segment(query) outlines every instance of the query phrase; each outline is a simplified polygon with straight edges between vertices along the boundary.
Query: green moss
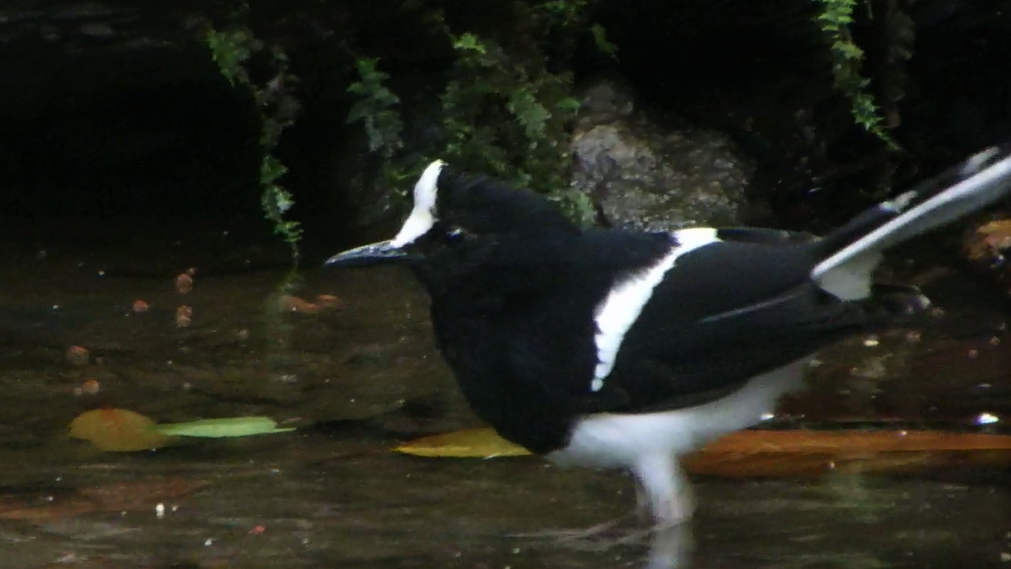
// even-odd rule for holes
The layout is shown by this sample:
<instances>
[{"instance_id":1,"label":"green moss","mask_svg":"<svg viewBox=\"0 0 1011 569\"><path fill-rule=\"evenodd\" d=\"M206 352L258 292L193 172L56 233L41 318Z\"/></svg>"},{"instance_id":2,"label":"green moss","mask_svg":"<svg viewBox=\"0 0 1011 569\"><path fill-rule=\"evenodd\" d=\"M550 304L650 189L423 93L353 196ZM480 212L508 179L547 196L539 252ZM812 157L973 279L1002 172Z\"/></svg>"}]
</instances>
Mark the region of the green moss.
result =
<instances>
[{"instance_id":1,"label":"green moss","mask_svg":"<svg viewBox=\"0 0 1011 569\"><path fill-rule=\"evenodd\" d=\"M871 81L860 74L864 56L863 50L854 43L850 29L854 21L854 12L858 0L815 0L823 5L823 10L817 17L818 24L829 40L834 74L835 88L851 101L851 113L855 122L880 139L891 149L896 151L899 147L884 126L884 122L874 98L868 90Z\"/></svg>"},{"instance_id":2,"label":"green moss","mask_svg":"<svg viewBox=\"0 0 1011 569\"><path fill-rule=\"evenodd\" d=\"M285 214L294 203L293 195L278 182L288 170L274 154L283 131L293 123L299 105L291 93L292 86L297 83L297 78L288 71L288 58L280 47L275 46L266 51L265 44L257 39L249 29L242 25L235 25L225 30L209 29L206 33L206 42L221 73L234 87L247 89L253 98L261 126L259 141L262 151L259 179L261 186L261 205L265 216L272 224L275 233L281 235L289 246L293 262L297 265L300 254L298 245L301 235L301 229L298 222L286 219ZM252 80L248 68L249 60L256 54L266 55L271 77L261 85Z\"/></svg>"},{"instance_id":3,"label":"green moss","mask_svg":"<svg viewBox=\"0 0 1011 569\"><path fill-rule=\"evenodd\" d=\"M246 89L252 97L260 124L259 144L261 149L261 159L259 175L261 207L267 220L272 224L274 233L280 235L290 248L292 265L267 300L264 314L265 336L267 343L267 361L272 365L286 365L289 359L293 327L282 307L282 299L294 293L301 283L298 267L300 256L299 242L302 232L299 223L284 217L294 203L293 195L278 182L288 170L274 154L284 129L292 125L299 106L291 91L298 79L288 71L288 57L278 45L269 49L244 25L239 23L222 30L208 29L205 37L213 58L222 74L234 87ZM252 80L249 69L251 59L258 55L263 58L268 78L261 83Z\"/></svg>"},{"instance_id":4,"label":"green moss","mask_svg":"<svg viewBox=\"0 0 1011 569\"><path fill-rule=\"evenodd\" d=\"M573 96L573 81L568 62L579 34L590 34L600 50L613 56L616 51L600 25L590 25L589 14L597 0L562 0L534 3L517 1L498 3L493 25L476 24L465 30L453 30L440 9L430 9L419 15L419 23L432 27L435 35L447 42L455 55L438 102L441 131L425 148L412 149L416 158L406 163L401 159L403 123L398 112L400 99L385 86L390 76L377 68L377 60L362 57L356 64L360 77L348 90L359 98L349 113L348 122L360 122L366 130L371 151L385 158L376 183L400 188L406 193L409 183L430 160L438 156L463 169L489 174L558 199L569 213L581 223L593 220L593 207L584 195L569 191L569 145L570 127L580 104Z\"/></svg>"},{"instance_id":5,"label":"green moss","mask_svg":"<svg viewBox=\"0 0 1011 569\"><path fill-rule=\"evenodd\" d=\"M402 137L403 124L397 109L400 99L384 85L390 76L377 69L378 59L360 59L356 64L361 80L351 84L347 91L359 97L348 113L347 120L349 124L360 122L364 125L368 139L369 151L390 159L403 146Z\"/></svg>"}]
</instances>

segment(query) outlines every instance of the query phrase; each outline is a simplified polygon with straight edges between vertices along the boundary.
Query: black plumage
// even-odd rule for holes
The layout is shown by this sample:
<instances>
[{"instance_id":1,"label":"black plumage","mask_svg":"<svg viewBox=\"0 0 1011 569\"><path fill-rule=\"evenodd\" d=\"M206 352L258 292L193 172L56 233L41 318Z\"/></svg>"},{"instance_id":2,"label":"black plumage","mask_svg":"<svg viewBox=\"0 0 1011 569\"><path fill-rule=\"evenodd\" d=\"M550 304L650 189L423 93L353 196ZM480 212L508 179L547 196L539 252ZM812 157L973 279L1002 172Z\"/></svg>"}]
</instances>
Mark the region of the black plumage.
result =
<instances>
[{"instance_id":1,"label":"black plumage","mask_svg":"<svg viewBox=\"0 0 1011 569\"><path fill-rule=\"evenodd\" d=\"M874 295L870 277L883 249L1000 199L1011 185L1011 162L1006 149L993 148L977 155L938 178L867 211L824 238L770 229L698 229L650 233L578 228L568 221L550 200L487 178L461 176L439 161L432 164L416 183L414 209L395 239L352 249L328 260L331 266L360 266L383 262L405 262L431 295L431 316L438 344L474 411L506 438L563 464L629 468L634 472L660 523L678 523L691 513L691 500L675 457L716 437L758 423L782 394L799 387L804 368L818 349L847 336L891 323L890 306L922 308L927 302L913 292Z\"/></svg>"}]
</instances>

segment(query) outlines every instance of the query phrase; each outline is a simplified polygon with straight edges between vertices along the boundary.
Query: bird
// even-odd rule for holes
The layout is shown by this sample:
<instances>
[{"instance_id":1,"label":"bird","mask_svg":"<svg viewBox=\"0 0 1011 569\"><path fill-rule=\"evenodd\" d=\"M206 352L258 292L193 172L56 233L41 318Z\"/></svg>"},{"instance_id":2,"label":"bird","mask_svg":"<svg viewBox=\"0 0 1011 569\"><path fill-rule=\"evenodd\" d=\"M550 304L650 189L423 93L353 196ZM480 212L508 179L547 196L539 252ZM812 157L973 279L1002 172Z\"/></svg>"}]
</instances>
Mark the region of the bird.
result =
<instances>
[{"instance_id":1,"label":"bird","mask_svg":"<svg viewBox=\"0 0 1011 569\"><path fill-rule=\"evenodd\" d=\"M818 351L842 339L895 325L904 316L926 309L930 302L914 287L876 285L872 276L886 249L949 223L998 201L1011 190L1011 145L989 147L943 173L865 211L821 237L802 232L760 227L697 227L651 232L578 226L569 220L553 199L487 176L469 174L437 159L416 180L410 212L393 239L358 246L328 258L325 267L350 269L396 264L406 265L430 297L430 316L436 344L474 413L506 439L559 465L631 471L640 501L657 527L673 527L690 520L696 508L693 494L679 458L729 433L752 427L774 412L779 397L802 388L804 374Z\"/></svg>"}]
</instances>

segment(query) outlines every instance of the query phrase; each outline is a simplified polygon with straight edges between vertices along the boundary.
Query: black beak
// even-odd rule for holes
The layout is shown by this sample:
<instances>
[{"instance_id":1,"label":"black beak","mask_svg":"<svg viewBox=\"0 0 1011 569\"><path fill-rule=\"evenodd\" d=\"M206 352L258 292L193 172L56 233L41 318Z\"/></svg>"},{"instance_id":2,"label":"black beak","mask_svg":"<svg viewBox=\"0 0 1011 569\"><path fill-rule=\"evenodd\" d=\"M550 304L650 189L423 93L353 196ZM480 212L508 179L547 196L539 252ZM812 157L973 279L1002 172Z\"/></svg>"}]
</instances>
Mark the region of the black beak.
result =
<instances>
[{"instance_id":1,"label":"black beak","mask_svg":"<svg viewBox=\"0 0 1011 569\"><path fill-rule=\"evenodd\" d=\"M409 259L409 255L403 248L393 245L391 241L383 241L362 246L342 252L329 258L324 264L326 266L344 268L366 267L384 264L391 264Z\"/></svg>"}]
</instances>

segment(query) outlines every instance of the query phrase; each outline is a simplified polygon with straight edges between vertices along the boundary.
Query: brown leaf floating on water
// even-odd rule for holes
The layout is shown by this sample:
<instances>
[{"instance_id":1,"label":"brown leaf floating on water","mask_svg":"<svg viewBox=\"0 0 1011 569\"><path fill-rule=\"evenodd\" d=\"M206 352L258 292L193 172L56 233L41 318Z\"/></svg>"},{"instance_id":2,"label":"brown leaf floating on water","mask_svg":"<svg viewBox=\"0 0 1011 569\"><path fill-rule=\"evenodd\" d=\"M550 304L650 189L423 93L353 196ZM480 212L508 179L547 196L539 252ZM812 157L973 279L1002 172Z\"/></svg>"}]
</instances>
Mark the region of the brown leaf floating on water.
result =
<instances>
[{"instance_id":1,"label":"brown leaf floating on water","mask_svg":"<svg viewBox=\"0 0 1011 569\"><path fill-rule=\"evenodd\" d=\"M935 431L822 431L802 430L780 431L749 430L739 432L721 439L685 459L685 467L690 473L726 477L776 477L817 475L832 472L848 472L892 474L914 472L962 465L985 466L1011 463L1011 436Z\"/></svg>"}]
</instances>

